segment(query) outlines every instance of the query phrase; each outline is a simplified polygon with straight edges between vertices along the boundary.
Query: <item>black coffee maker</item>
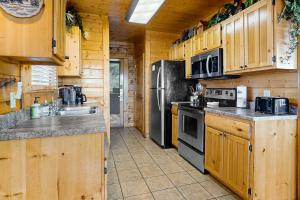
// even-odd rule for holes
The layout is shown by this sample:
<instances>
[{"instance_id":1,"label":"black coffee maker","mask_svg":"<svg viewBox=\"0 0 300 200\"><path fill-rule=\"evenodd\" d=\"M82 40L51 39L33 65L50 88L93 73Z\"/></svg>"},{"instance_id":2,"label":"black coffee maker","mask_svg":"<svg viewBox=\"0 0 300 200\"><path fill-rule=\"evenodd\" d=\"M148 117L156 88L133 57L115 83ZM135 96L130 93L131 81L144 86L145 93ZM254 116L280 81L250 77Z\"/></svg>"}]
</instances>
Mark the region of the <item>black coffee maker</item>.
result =
<instances>
[{"instance_id":1,"label":"black coffee maker","mask_svg":"<svg viewBox=\"0 0 300 200\"><path fill-rule=\"evenodd\" d=\"M73 86L73 87L76 92L76 104L82 104L87 101L86 95L82 93L82 87L78 86Z\"/></svg>"},{"instance_id":2,"label":"black coffee maker","mask_svg":"<svg viewBox=\"0 0 300 200\"><path fill-rule=\"evenodd\" d=\"M86 95L82 93L82 87L74 85L64 85L64 88L69 88L73 90L74 92L75 90L75 94L74 97L75 95L74 103L77 104L82 104L87 101ZM63 94L62 95L60 90L60 96L64 99L66 98Z\"/></svg>"}]
</instances>

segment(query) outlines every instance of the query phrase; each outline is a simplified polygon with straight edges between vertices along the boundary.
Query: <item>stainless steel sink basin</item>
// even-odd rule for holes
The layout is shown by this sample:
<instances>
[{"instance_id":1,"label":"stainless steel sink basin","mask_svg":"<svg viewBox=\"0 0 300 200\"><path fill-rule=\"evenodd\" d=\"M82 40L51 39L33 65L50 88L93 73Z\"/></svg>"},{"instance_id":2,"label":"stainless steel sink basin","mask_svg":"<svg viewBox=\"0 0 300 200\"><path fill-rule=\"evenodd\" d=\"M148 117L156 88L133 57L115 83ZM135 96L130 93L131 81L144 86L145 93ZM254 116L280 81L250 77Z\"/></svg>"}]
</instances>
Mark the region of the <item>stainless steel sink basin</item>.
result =
<instances>
[{"instance_id":1,"label":"stainless steel sink basin","mask_svg":"<svg viewBox=\"0 0 300 200\"><path fill-rule=\"evenodd\" d=\"M98 112L98 107L82 106L76 106L76 107L71 106L69 107L63 107L58 110L57 115L64 116L77 116L88 115L97 114Z\"/></svg>"}]
</instances>

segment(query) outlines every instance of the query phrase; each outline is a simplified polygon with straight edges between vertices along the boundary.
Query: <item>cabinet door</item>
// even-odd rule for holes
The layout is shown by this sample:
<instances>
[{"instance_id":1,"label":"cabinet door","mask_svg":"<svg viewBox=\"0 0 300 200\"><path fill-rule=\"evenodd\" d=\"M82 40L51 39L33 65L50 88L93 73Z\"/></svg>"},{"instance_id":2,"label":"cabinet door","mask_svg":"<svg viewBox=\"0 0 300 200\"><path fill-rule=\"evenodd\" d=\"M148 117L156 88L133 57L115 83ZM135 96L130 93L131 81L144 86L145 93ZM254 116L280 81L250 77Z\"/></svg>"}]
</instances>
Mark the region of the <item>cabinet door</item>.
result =
<instances>
[{"instance_id":1,"label":"cabinet door","mask_svg":"<svg viewBox=\"0 0 300 200\"><path fill-rule=\"evenodd\" d=\"M184 60L185 58L185 43L183 42L181 43L175 47L176 49L176 54L177 60Z\"/></svg>"},{"instance_id":2,"label":"cabinet door","mask_svg":"<svg viewBox=\"0 0 300 200\"><path fill-rule=\"evenodd\" d=\"M79 27L71 27L73 28L69 31L71 32L66 32L66 59L64 65L65 66L59 66L58 69L58 75L61 76L80 76L81 74L81 33L79 29Z\"/></svg>"},{"instance_id":3,"label":"cabinet door","mask_svg":"<svg viewBox=\"0 0 300 200\"><path fill-rule=\"evenodd\" d=\"M176 147L178 148L178 116L176 115L172 115L172 144Z\"/></svg>"},{"instance_id":4,"label":"cabinet door","mask_svg":"<svg viewBox=\"0 0 300 200\"><path fill-rule=\"evenodd\" d=\"M19 141L0 141L0 200L26 200L26 189L25 182L26 178L25 171L25 140Z\"/></svg>"},{"instance_id":5,"label":"cabinet door","mask_svg":"<svg viewBox=\"0 0 300 200\"><path fill-rule=\"evenodd\" d=\"M204 31L204 32L200 34L199 39L200 45L199 43L200 49L200 53L208 50L207 41L207 31Z\"/></svg>"},{"instance_id":6,"label":"cabinet door","mask_svg":"<svg viewBox=\"0 0 300 200\"><path fill-rule=\"evenodd\" d=\"M248 194L248 177L249 171L248 167L249 165L248 140L224 133L224 179L228 185L235 190L238 194L246 199Z\"/></svg>"},{"instance_id":7,"label":"cabinet door","mask_svg":"<svg viewBox=\"0 0 300 200\"><path fill-rule=\"evenodd\" d=\"M193 46L194 50L194 54L196 55L200 53L201 52L200 41L200 34L198 34L194 36L194 48Z\"/></svg>"},{"instance_id":8,"label":"cabinet door","mask_svg":"<svg viewBox=\"0 0 300 200\"><path fill-rule=\"evenodd\" d=\"M218 24L205 31L207 32L207 49L210 50L221 46L221 26L222 25Z\"/></svg>"},{"instance_id":9,"label":"cabinet door","mask_svg":"<svg viewBox=\"0 0 300 200\"><path fill-rule=\"evenodd\" d=\"M245 35L245 65L246 69L250 68L272 66L273 46L273 10L272 1L266 0L262 0L245 10L244 15L244 21L245 29L244 27Z\"/></svg>"},{"instance_id":10,"label":"cabinet door","mask_svg":"<svg viewBox=\"0 0 300 200\"><path fill-rule=\"evenodd\" d=\"M88 199L101 200L104 190L104 143L104 134L91 134L89 135L83 135L68 137L69 136L60 137L58 141L59 147L59 157L58 162L59 176L59 190L58 199Z\"/></svg>"},{"instance_id":11,"label":"cabinet door","mask_svg":"<svg viewBox=\"0 0 300 200\"><path fill-rule=\"evenodd\" d=\"M184 52L185 58L185 76L187 79L191 78L191 59L193 50L192 39L187 40L184 44L185 49L184 47L185 54Z\"/></svg>"},{"instance_id":12,"label":"cabinet door","mask_svg":"<svg viewBox=\"0 0 300 200\"><path fill-rule=\"evenodd\" d=\"M224 52L223 50L224 58L224 72L228 72L245 69L244 68L244 28L243 13L242 13L233 17L229 20L225 22L222 24L223 30L223 46Z\"/></svg>"},{"instance_id":13,"label":"cabinet door","mask_svg":"<svg viewBox=\"0 0 300 200\"><path fill-rule=\"evenodd\" d=\"M54 3L53 22L53 39L54 43L53 48L53 54L59 59L63 61L65 60L65 18L66 4L66 0L62 0L58 1L54 0L53 3Z\"/></svg>"},{"instance_id":14,"label":"cabinet door","mask_svg":"<svg viewBox=\"0 0 300 200\"><path fill-rule=\"evenodd\" d=\"M58 179L57 156L57 147L55 138L47 138L43 139L34 139L26 141L26 176L31 178L26 178L26 199L33 199L46 200L50 199L57 200L58 198Z\"/></svg>"},{"instance_id":15,"label":"cabinet door","mask_svg":"<svg viewBox=\"0 0 300 200\"><path fill-rule=\"evenodd\" d=\"M220 179L223 175L223 133L219 131L209 127L206 127L205 149L205 168L211 173L215 176L219 177Z\"/></svg>"}]
</instances>

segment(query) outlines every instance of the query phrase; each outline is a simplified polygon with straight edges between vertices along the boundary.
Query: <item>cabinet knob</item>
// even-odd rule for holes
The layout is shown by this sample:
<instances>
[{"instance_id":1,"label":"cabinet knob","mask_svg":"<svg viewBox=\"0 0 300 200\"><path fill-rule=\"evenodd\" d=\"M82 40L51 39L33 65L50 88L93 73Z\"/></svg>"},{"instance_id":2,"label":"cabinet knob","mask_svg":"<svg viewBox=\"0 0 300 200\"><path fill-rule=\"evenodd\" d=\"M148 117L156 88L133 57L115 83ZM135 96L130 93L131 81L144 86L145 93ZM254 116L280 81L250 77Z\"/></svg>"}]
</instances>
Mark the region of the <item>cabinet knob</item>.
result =
<instances>
[{"instance_id":1,"label":"cabinet knob","mask_svg":"<svg viewBox=\"0 0 300 200\"><path fill-rule=\"evenodd\" d=\"M246 65L243 67L247 68L249 66Z\"/></svg>"},{"instance_id":2,"label":"cabinet knob","mask_svg":"<svg viewBox=\"0 0 300 200\"><path fill-rule=\"evenodd\" d=\"M69 59L69 56L65 56L65 59Z\"/></svg>"},{"instance_id":3,"label":"cabinet knob","mask_svg":"<svg viewBox=\"0 0 300 200\"><path fill-rule=\"evenodd\" d=\"M239 67L242 69L245 67L241 66Z\"/></svg>"}]
</instances>

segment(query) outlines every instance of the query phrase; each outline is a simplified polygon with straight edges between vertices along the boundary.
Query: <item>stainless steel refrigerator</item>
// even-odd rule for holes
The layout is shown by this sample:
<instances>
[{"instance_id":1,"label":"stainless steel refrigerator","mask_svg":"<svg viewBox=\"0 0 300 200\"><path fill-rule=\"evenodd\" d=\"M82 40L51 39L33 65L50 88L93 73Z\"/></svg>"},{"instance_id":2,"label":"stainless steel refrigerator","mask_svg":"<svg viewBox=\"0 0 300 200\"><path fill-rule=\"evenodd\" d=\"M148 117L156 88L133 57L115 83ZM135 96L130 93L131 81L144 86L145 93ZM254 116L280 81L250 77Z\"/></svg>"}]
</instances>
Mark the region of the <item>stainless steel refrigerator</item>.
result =
<instances>
[{"instance_id":1,"label":"stainless steel refrigerator","mask_svg":"<svg viewBox=\"0 0 300 200\"><path fill-rule=\"evenodd\" d=\"M162 60L152 64L151 69L152 67L152 79L150 91L151 91L151 114L150 136L156 143L165 148L171 147L172 132L171 107L171 102L188 101L189 97L188 92L188 85L194 85L195 81L185 79L185 61L172 61Z\"/></svg>"}]
</instances>

